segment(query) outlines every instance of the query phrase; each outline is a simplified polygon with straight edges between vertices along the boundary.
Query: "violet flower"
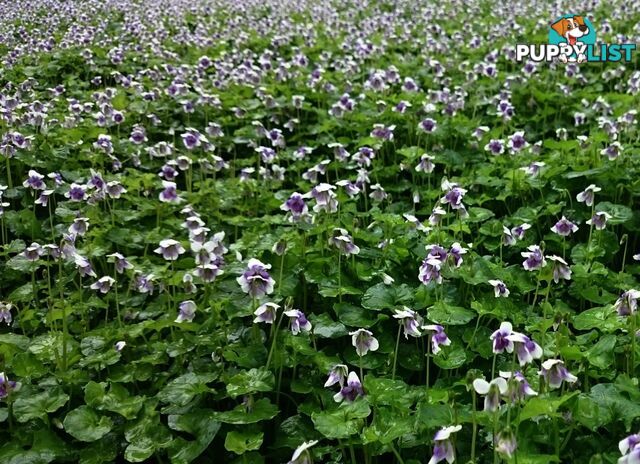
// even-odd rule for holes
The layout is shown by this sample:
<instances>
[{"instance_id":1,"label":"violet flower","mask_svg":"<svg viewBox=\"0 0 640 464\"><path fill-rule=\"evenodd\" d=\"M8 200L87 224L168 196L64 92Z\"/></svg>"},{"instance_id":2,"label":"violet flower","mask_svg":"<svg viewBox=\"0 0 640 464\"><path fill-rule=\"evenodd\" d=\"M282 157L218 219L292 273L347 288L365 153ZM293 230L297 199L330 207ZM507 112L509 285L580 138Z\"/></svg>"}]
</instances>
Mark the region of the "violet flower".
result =
<instances>
[{"instance_id":1,"label":"violet flower","mask_svg":"<svg viewBox=\"0 0 640 464\"><path fill-rule=\"evenodd\" d=\"M373 337L373 333L368 330L362 328L352 332L348 332L352 337L352 345L356 348L356 352L358 356L364 356L370 351L375 351L379 348L379 344L377 339Z\"/></svg>"},{"instance_id":2,"label":"violet flower","mask_svg":"<svg viewBox=\"0 0 640 464\"><path fill-rule=\"evenodd\" d=\"M573 383L577 381L577 377L571 374L564 365L564 362L558 359L549 359L542 363L542 370L538 372L538 375L542 375L544 377L551 389L555 389L561 386L563 381Z\"/></svg>"},{"instance_id":3,"label":"violet flower","mask_svg":"<svg viewBox=\"0 0 640 464\"><path fill-rule=\"evenodd\" d=\"M455 458L455 451L451 439L451 435L461 430L463 426L459 425L454 426L443 427L435 434L434 439L435 443L432 457L431 457L427 464L436 464L441 461L446 460L450 464L454 462Z\"/></svg>"},{"instance_id":4,"label":"violet flower","mask_svg":"<svg viewBox=\"0 0 640 464\"><path fill-rule=\"evenodd\" d=\"M40 174L34 170L29 170L28 174L28 178L22 183L25 188L30 188L34 190L43 190L47 187L44 181L44 176Z\"/></svg>"},{"instance_id":5,"label":"violet flower","mask_svg":"<svg viewBox=\"0 0 640 464\"><path fill-rule=\"evenodd\" d=\"M617 141L612 143L608 146L600 151L601 155L606 156L611 160L615 160L624 150L623 146Z\"/></svg>"},{"instance_id":6,"label":"violet flower","mask_svg":"<svg viewBox=\"0 0 640 464\"><path fill-rule=\"evenodd\" d=\"M462 247L459 242L454 242L449 251L449 256L453 257L455 267L458 268L460 267L463 261L462 255L467 253L467 249Z\"/></svg>"},{"instance_id":7,"label":"violet flower","mask_svg":"<svg viewBox=\"0 0 640 464\"><path fill-rule=\"evenodd\" d=\"M514 237L519 240L522 240L527 230L531 228L531 225L527 223L524 223L511 229L511 232Z\"/></svg>"},{"instance_id":8,"label":"violet flower","mask_svg":"<svg viewBox=\"0 0 640 464\"><path fill-rule=\"evenodd\" d=\"M546 265L546 260L539 246L537 245L532 245L527 248L530 251L526 252L521 252L521 256L525 257L526 259L523 263L524 269L528 271L533 271L541 268Z\"/></svg>"},{"instance_id":9,"label":"violet flower","mask_svg":"<svg viewBox=\"0 0 640 464\"><path fill-rule=\"evenodd\" d=\"M11 392L19 389L21 385L19 382L14 381L10 381L7 376L4 372L0 372L0 399L6 398Z\"/></svg>"},{"instance_id":10,"label":"violet flower","mask_svg":"<svg viewBox=\"0 0 640 464\"><path fill-rule=\"evenodd\" d=\"M513 235L511 230L507 227L503 226L502 243L506 246L512 246L516 244L516 239Z\"/></svg>"},{"instance_id":11,"label":"violet flower","mask_svg":"<svg viewBox=\"0 0 640 464\"><path fill-rule=\"evenodd\" d=\"M43 255L43 251L41 245L33 241L30 246L25 249L22 254L28 261L35 262Z\"/></svg>"},{"instance_id":12,"label":"violet flower","mask_svg":"<svg viewBox=\"0 0 640 464\"><path fill-rule=\"evenodd\" d=\"M504 353L505 349L508 353L512 353L514 348L514 344L512 340L509 339L509 337L513 332L513 328L511 322L502 322L499 329L493 332L489 339L493 341L493 350L494 354Z\"/></svg>"},{"instance_id":13,"label":"violet flower","mask_svg":"<svg viewBox=\"0 0 640 464\"><path fill-rule=\"evenodd\" d=\"M190 322L194 319L197 307L194 301L190 300L185 300L187 301L182 301L179 305L179 313L177 317L174 322L179 323L185 322Z\"/></svg>"},{"instance_id":14,"label":"violet flower","mask_svg":"<svg viewBox=\"0 0 640 464\"><path fill-rule=\"evenodd\" d=\"M484 411L493 412L500 408L500 397L505 395L508 387L505 379L501 377L498 377L489 382L483 379L478 378L473 381L473 387L476 392L477 393L484 396Z\"/></svg>"},{"instance_id":15,"label":"violet flower","mask_svg":"<svg viewBox=\"0 0 640 464\"><path fill-rule=\"evenodd\" d=\"M115 265L115 269L118 274L122 274L127 269L132 269L133 265L121 254L117 252L107 255L108 262L113 262Z\"/></svg>"},{"instance_id":16,"label":"violet flower","mask_svg":"<svg viewBox=\"0 0 640 464\"><path fill-rule=\"evenodd\" d=\"M451 345L451 341L446 334L443 326L439 325L426 325L421 327L421 329L427 332L433 332L430 336L431 343L432 347L432 352L437 355L441 350L441 346L447 346Z\"/></svg>"},{"instance_id":17,"label":"violet flower","mask_svg":"<svg viewBox=\"0 0 640 464\"><path fill-rule=\"evenodd\" d=\"M68 229L69 234L79 236L84 236L88 230L89 224L89 218L84 217L82 218L75 218L73 222Z\"/></svg>"},{"instance_id":18,"label":"violet flower","mask_svg":"<svg viewBox=\"0 0 640 464\"><path fill-rule=\"evenodd\" d=\"M69 189L64 195L65 197L70 199L71 201L78 202L86 200L87 196L86 190L86 186L74 183L72 183L69 188Z\"/></svg>"},{"instance_id":19,"label":"violet flower","mask_svg":"<svg viewBox=\"0 0 640 464\"><path fill-rule=\"evenodd\" d=\"M586 221L587 224L595 226L596 230L601 230L605 229L607 221L613 217L606 212L599 211L595 212L591 219Z\"/></svg>"},{"instance_id":20,"label":"violet flower","mask_svg":"<svg viewBox=\"0 0 640 464\"><path fill-rule=\"evenodd\" d=\"M153 274L143 275L144 274L139 274L135 276L134 283L136 290L140 293L147 293L151 296L153 294L155 287L153 282L154 276Z\"/></svg>"},{"instance_id":21,"label":"violet flower","mask_svg":"<svg viewBox=\"0 0 640 464\"><path fill-rule=\"evenodd\" d=\"M423 319L416 312L405 306L404 305L402 310L395 310L394 318L399 319L400 324L401 323L404 330L404 335L407 340L409 335L413 337L420 337L421 335L419 328L422 323Z\"/></svg>"},{"instance_id":22,"label":"violet flower","mask_svg":"<svg viewBox=\"0 0 640 464\"><path fill-rule=\"evenodd\" d=\"M209 263L198 266L194 272L194 274L200 278L203 282L208 283L214 282L218 276L225 272L221 269L220 269L218 265L212 263Z\"/></svg>"},{"instance_id":23,"label":"violet flower","mask_svg":"<svg viewBox=\"0 0 640 464\"><path fill-rule=\"evenodd\" d=\"M633 289L623 292L621 295L616 301L613 307L617 312L619 316L628 316L636 312L637 308L637 301L640 297L640 291Z\"/></svg>"},{"instance_id":24,"label":"violet flower","mask_svg":"<svg viewBox=\"0 0 640 464\"><path fill-rule=\"evenodd\" d=\"M269 324L273 324L276 319L277 315L277 311L280 307L277 303L267 302L258 307L254 312L255 317L253 323L259 323L263 322Z\"/></svg>"},{"instance_id":25,"label":"violet flower","mask_svg":"<svg viewBox=\"0 0 640 464\"><path fill-rule=\"evenodd\" d=\"M576 199L579 202L584 202L588 206L592 206L594 202L595 193L600 192L602 189L593 184L590 184L585 190L577 194Z\"/></svg>"},{"instance_id":26,"label":"violet flower","mask_svg":"<svg viewBox=\"0 0 640 464\"><path fill-rule=\"evenodd\" d=\"M437 122L431 118L426 118L419 123L418 128L420 130L426 133L433 133L437 128Z\"/></svg>"},{"instance_id":27,"label":"violet flower","mask_svg":"<svg viewBox=\"0 0 640 464\"><path fill-rule=\"evenodd\" d=\"M526 378L521 372L517 371L514 373L501 371L500 376L506 379L508 383L508 388L506 396L511 403L521 402L525 400L526 398L539 395L538 393L532 389Z\"/></svg>"},{"instance_id":28,"label":"violet flower","mask_svg":"<svg viewBox=\"0 0 640 464\"><path fill-rule=\"evenodd\" d=\"M577 225L576 225L570 221L563 215L561 219L558 221L556 223L551 229L553 232L561 236L566 237L577 231L578 229Z\"/></svg>"},{"instance_id":29,"label":"violet flower","mask_svg":"<svg viewBox=\"0 0 640 464\"><path fill-rule=\"evenodd\" d=\"M177 192L176 183L164 180L162 182L163 186L163 190L159 193L159 201L167 203L179 203L184 200L179 196Z\"/></svg>"},{"instance_id":30,"label":"violet flower","mask_svg":"<svg viewBox=\"0 0 640 464\"><path fill-rule=\"evenodd\" d=\"M416 172L422 172L429 173L433 172L435 166L433 160L436 158L427 154L423 154L420 159L420 162L415 167Z\"/></svg>"},{"instance_id":31,"label":"violet flower","mask_svg":"<svg viewBox=\"0 0 640 464\"><path fill-rule=\"evenodd\" d=\"M364 396L364 390L360 380L356 373L352 371L349 373L346 384L342 387L340 391L334 395L334 401L339 402L346 400L350 402L354 401L359 396Z\"/></svg>"},{"instance_id":32,"label":"violet flower","mask_svg":"<svg viewBox=\"0 0 640 464\"><path fill-rule=\"evenodd\" d=\"M272 268L270 264L265 264L254 258L253 258L248 261L247 267L242 275L236 279L236 280L244 292L249 294L253 298L258 298L273 293L275 281L271 277L267 271Z\"/></svg>"},{"instance_id":33,"label":"violet flower","mask_svg":"<svg viewBox=\"0 0 640 464\"><path fill-rule=\"evenodd\" d=\"M503 154L505 150L504 142L502 140L496 139L492 139L485 145L484 150L489 152L493 155L495 156Z\"/></svg>"},{"instance_id":34,"label":"violet flower","mask_svg":"<svg viewBox=\"0 0 640 464\"><path fill-rule=\"evenodd\" d=\"M91 289L98 291L103 294L108 293L115 281L112 277L108 276L104 276L90 286Z\"/></svg>"},{"instance_id":35,"label":"violet flower","mask_svg":"<svg viewBox=\"0 0 640 464\"><path fill-rule=\"evenodd\" d=\"M425 285L427 285L432 282L439 284L441 284L443 279L440 273L442 261L438 259L433 257L427 256L423 261L419 269L418 279Z\"/></svg>"},{"instance_id":36,"label":"violet flower","mask_svg":"<svg viewBox=\"0 0 640 464\"><path fill-rule=\"evenodd\" d=\"M290 222L297 222L304 218L309 213L309 209L304 201L304 197L297 192L293 192L289 198L281 206L280 204L280 209L292 214L289 219Z\"/></svg>"},{"instance_id":37,"label":"violet flower","mask_svg":"<svg viewBox=\"0 0 640 464\"><path fill-rule=\"evenodd\" d=\"M460 187L456 184L443 180L442 185L442 189L446 192L444 196L440 199L440 203L444 205L448 204L453 209L465 209L464 205L462 202L463 197L467 192L467 190Z\"/></svg>"},{"instance_id":38,"label":"violet flower","mask_svg":"<svg viewBox=\"0 0 640 464\"><path fill-rule=\"evenodd\" d=\"M512 153L516 153L529 146L524 137L524 131L517 131L510 137L507 144L510 149Z\"/></svg>"},{"instance_id":39,"label":"violet flower","mask_svg":"<svg viewBox=\"0 0 640 464\"><path fill-rule=\"evenodd\" d=\"M155 253L162 255L165 260L174 261L178 259L181 254L185 253L185 248L177 241L173 239L165 239L159 242L159 247L154 250Z\"/></svg>"},{"instance_id":40,"label":"violet flower","mask_svg":"<svg viewBox=\"0 0 640 464\"><path fill-rule=\"evenodd\" d=\"M284 312L284 314L290 318L290 327L293 335L297 335L302 331L308 332L312 330L312 325L307 319L305 315L302 311L296 309L292 309Z\"/></svg>"},{"instance_id":41,"label":"violet flower","mask_svg":"<svg viewBox=\"0 0 640 464\"><path fill-rule=\"evenodd\" d=\"M10 303L0 302L0 322L4 322L8 325L10 325L12 321L12 315L11 310L14 306Z\"/></svg>"},{"instance_id":42,"label":"violet flower","mask_svg":"<svg viewBox=\"0 0 640 464\"><path fill-rule=\"evenodd\" d=\"M437 206L432 210L431 216L430 214L428 221L432 226L437 226L440 222L442 217L446 215L446 211L442 208Z\"/></svg>"},{"instance_id":43,"label":"violet flower","mask_svg":"<svg viewBox=\"0 0 640 464\"><path fill-rule=\"evenodd\" d=\"M640 463L640 446L638 446L640 443L640 434L633 434L628 436L624 439L619 442L619 449L622 456L618 461L618 464L636 464Z\"/></svg>"},{"instance_id":44,"label":"violet flower","mask_svg":"<svg viewBox=\"0 0 640 464\"><path fill-rule=\"evenodd\" d=\"M517 441L515 433L510 428L503 431L498 434L495 446L498 453L503 455L509 458L514 454L517 448Z\"/></svg>"},{"instance_id":45,"label":"violet flower","mask_svg":"<svg viewBox=\"0 0 640 464\"><path fill-rule=\"evenodd\" d=\"M348 376L348 369L346 365L342 364L337 364L332 367L328 375L328 378L323 387L329 387L335 385L337 382L342 387L344 383L344 379Z\"/></svg>"},{"instance_id":46,"label":"violet flower","mask_svg":"<svg viewBox=\"0 0 640 464\"><path fill-rule=\"evenodd\" d=\"M503 297L505 298L509 296L510 292L503 281L499 280L489 280L488 283L494 287L494 295L496 298Z\"/></svg>"},{"instance_id":47,"label":"violet flower","mask_svg":"<svg viewBox=\"0 0 640 464\"><path fill-rule=\"evenodd\" d=\"M320 183L312 189L310 193L304 195L305 198L309 196L313 197L316 201L316 205L312 208L316 212L324 211L330 213L335 213L338 207L338 203L336 199L336 195L334 191L336 187L326 183Z\"/></svg>"},{"instance_id":48,"label":"violet flower","mask_svg":"<svg viewBox=\"0 0 640 464\"><path fill-rule=\"evenodd\" d=\"M338 249L340 253L347 255L354 255L360 252L360 248L353 243L353 239L348 233L345 229L339 228L334 228L332 236L328 241L330 245L334 245Z\"/></svg>"},{"instance_id":49,"label":"violet flower","mask_svg":"<svg viewBox=\"0 0 640 464\"><path fill-rule=\"evenodd\" d=\"M304 442L299 446L296 449L293 454L291 460L286 464L310 464L313 462L309 449L310 448L318 443L318 440L313 440L308 442Z\"/></svg>"},{"instance_id":50,"label":"violet flower","mask_svg":"<svg viewBox=\"0 0 640 464\"><path fill-rule=\"evenodd\" d=\"M557 284L561 278L565 280L571 280L571 276L572 272L567 263L564 259L560 257L555 255L547 256L547 258L553 262L553 281Z\"/></svg>"},{"instance_id":51,"label":"violet flower","mask_svg":"<svg viewBox=\"0 0 640 464\"><path fill-rule=\"evenodd\" d=\"M525 335L517 332L513 332L507 336L508 341L514 342L516 352L520 366L524 366L525 364L530 363L535 359L541 358L543 353L541 347L534 341Z\"/></svg>"}]
</instances>

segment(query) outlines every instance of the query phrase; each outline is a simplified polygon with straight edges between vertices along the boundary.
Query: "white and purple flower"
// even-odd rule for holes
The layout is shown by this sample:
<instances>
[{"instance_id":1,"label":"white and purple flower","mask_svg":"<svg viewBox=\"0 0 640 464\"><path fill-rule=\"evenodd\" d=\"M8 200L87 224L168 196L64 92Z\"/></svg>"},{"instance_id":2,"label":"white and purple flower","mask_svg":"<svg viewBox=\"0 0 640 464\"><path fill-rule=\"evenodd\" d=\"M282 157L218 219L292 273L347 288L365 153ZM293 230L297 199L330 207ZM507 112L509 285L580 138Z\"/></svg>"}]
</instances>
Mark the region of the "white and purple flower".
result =
<instances>
[{"instance_id":1,"label":"white and purple flower","mask_svg":"<svg viewBox=\"0 0 640 464\"><path fill-rule=\"evenodd\" d=\"M268 270L271 269L271 265L263 263L257 259L253 258L248 261L247 267L242 275L236 279L244 292L249 294L253 298L258 298L272 293L274 289L275 280L269 275Z\"/></svg>"},{"instance_id":2,"label":"white and purple flower","mask_svg":"<svg viewBox=\"0 0 640 464\"><path fill-rule=\"evenodd\" d=\"M552 390L560 387L564 381L570 383L574 383L577 381L577 377L570 373L566 368L563 361L558 359L548 359L542 363L542 369L537 373L543 376Z\"/></svg>"},{"instance_id":3,"label":"white and purple flower","mask_svg":"<svg viewBox=\"0 0 640 464\"><path fill-rule=\"evenodd\" d=\"M378 341L369 330L363 329L362 328L348 334L352 336L352 345L356 348L356 352L358 356L364 356L370 351L376 351L379 347Z\"/></svg>"},{"instance_id":4,"label":"white and purple flower","mask_svg":"<svg viewBox=\"0 0 640 464\"><path fill-rule=\"evenodd\" d=\"M450 464L455 461L455 450L451 441L451 434L459 432L462 428L461 425L442 427L434 436L435 445L434 446L433 454L428 463L429 464L436 464L444 460L445 460Z\"/></svg>"},{"instance_id":5,"label":"white and purple flower","mask_svg":"<svg viewBox=\"0 0 640 464\"><path fill-rule=\"evenodd\" d=\"M395 310L394 318L399 319L400 324L401 323L404 330L404 335L406 340L410 334L413 337L418 337L422 335L419 329L422 323L423 319L416 312L405 306L404 306L402 310Z\"/></svg>"}]
</instances>

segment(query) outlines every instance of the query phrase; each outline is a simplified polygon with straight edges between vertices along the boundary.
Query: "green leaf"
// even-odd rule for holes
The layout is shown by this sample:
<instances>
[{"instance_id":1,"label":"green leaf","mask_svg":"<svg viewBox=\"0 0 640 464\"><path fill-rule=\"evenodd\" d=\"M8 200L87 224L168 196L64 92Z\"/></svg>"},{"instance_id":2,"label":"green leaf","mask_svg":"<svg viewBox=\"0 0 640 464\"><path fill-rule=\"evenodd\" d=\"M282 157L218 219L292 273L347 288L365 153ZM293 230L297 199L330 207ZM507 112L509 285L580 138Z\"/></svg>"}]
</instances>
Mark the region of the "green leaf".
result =
<instances>
[{"instance_id":1,"label":"green leaf","mask_svg":"<svg viewBox=\"0 0 640 464\"><path fill-rule=\"evenodd\" d=\"M232 411L218 412L215 415L215 419L223 423L238 424L249 424L259 422L259 421L271 419L279 413L277 406L273 405L268 399L264 398L254 402L251 406L248 407L243 404L238 405Z\"/></svg>"},{"instance_id":2,"label":"green leaf","mask_svg":"<svg viewBox=\"0 0 640 464\"><path fill-rule=\"evenodd\" d=\"M231 451L239 455L241 455L248 451L257 450L261 447L264 436L264 432L254 432L244 430L246 431L231 431L227 433L224 446L226 450Z\"/></svg>"},{"instance_id":3,"label":"green leaf","mask_svg":"<svg viewBox=\"0 0 640 464\"><path fill-rule=\"evenodd\" d=\"M131 397L125 387L115 383L111 383L109 393L106 392L107 383L103 383L89 382L85 387L85 400L86 404L100 411L108 411L117 413L128 419L134 419L137 415L144 403L145 399L144 397L135 396Z\"/></svg>"},{"instance_id":4,"label":"green leaf","mask_svg":"<svg viewBox=\"0 0 640 464\"><path fill-rule=\"evenodd\" d=\"M210 410L204 410L200 409L195 411L180 415L170 415L168 418L168 424L171 429L188 433L196 437L196 440L186 440L180 436L172 441L168 451L172 464L187 464L193 461L204 452L213 440L221 426L220 422L215 420L215 412Z\"/></svg>"},{"instance_id":5,"label":"green leaf","mask_svg":"<svg viewBox=\"0 0 640 464\"><path fill-rule=\"evenodd\" d=\"M69 395L65 394L60 387L55 387L47 391L35 394L29 394L23 391L20 396L16 399L13 405L13 413L18 421L24 423L36 418L45 419L48 413L53 413L66 404L69 399Z\"/></svg>"},{"instance_id":6,"label":"green leaf","mask_svg":"<svg viewBox=\"0 0 640 464\"><path fill-rule=\"evenodd\" d=\"M373 314L368 310L346 303L334 303L334 309L340 321L347 326L363 328L368 328L374 325L377 321Z\"/></svg>"},{"instance_id":7,"label":"green leaf","mask_svg":"<svg viewBox=\"0 0 640 464\"><path fill-rule=\"evenodd\" d=\"M167 447L171 442L172 437L170 431L160 421L159 414L155 409L155 404L150 402L145 405L145 414L135 422L127 424L125 428L125 438L129 444L125 450L124 456L127 461L132 462L141 462L146 460L158 450Z\"/></svg>"},{"instance_id":8,"label":"green leaf","mask_svg":"<svg viewBox=\"0 0 640 464\"><path fill-rule=\"evenodd\" d=\"M488 209L479 207L470 207L468 211L469 217L465 220L468 222L483 222L495 216L495 213Z\"/></svg>"},{"instance_id":9,"label":"green leaf","mask_svg":"<svg viewBox=\"0 0 640 464\"><path fill-rule=\"evenodd\" d=\"M598 307L589 309L579 314L574 317L572 323L575 328L579 330L587 330L595 328L605 332L611 332L623 326L615 311L610 307Z\"/></svg>"},{"instance_id":10,"label":"green leaf","mask_svg":"<svg viewBox=\"0 0 640 464\"><path fill-rule=\"evenodd\" d=\"M461 307L450 305L444 302L437 302L428 310L427 317L429 320L437 324L446 325L464 325L474 319L475 313L468 309Z\"/></svg>"},{"instance_id":11,"label":"green leaf","mask_svg":"<svg viewBox=\"0 0 640 464\"><path fill-rule=\"evenodd\" d=\"M400 437L413 431L415 421L413 417L399 415L395 410L383 407L376 410L374 419L370 426L364 428L362 435L364 443L368 443L379 442L383 444L388 444Z\"/></svg>"},{"instance_id":12,"label":"green leaf","mask_svg":"<svg viewBox=\"0 0 640 464\"><path fill-rule=\"evenodd\" d=\"M80 451L79 456L79 464L101 464L107 462L111 462L115 461L120 450L120 438L115 434L111 433L106 435L101 439L91 443Z\"/></svg>"},{"instance_id":13,"label":"green leaf","mask_svg":"<svg viewBox=\"0 0 640 464\"><path fill-rule=\"evenodd\" d=\"M26 350L29 346L30 340L27 336L11 333L6 333L4 334L0 334L0 344L6 344L18 347L22 350Z\"/></svg>"},{"instance_id":14,"label":"green leaf","mask_svg":"<svg viewBox=\"0 0 640 464\"><path fill-rule=\"evenodd\" d=\"M44 428L30 432L23 429L0 449L0 461L4 464L44 464L52 462L68 462L73 459L73 454L68 445L54 432Z\"/></svg>"},{"instance_id":15,"label":"green leaf","mask_svg":"<svg viewBox=\"0 0 640 464\"><path fill-rule=\"evenodd\" d=\"M595 207L595 211L601 211L606 212L612 216L608 219L607 223L613 225L621 224L630 220L633 218L633 211L629 207L622 205L617 204L613 204L609 202L599 202Z\"/></svg>"},{"instance_id":16,"label":"green leaf","mask_svg":"<svg viewBox=\"0 0 640 464\"><path fill-rule=\"evenodd\" d=\"M442 369L456 369L465 364L467 358L464 347L460 344L452 343L452 346L448 347L444 347L440 353L436 355L432 355L434 363Z\"/></svg>"},{"instance_id":17,"label":"green leaf","mask_svg":"<svg viewBox=\"0 0 640 464\"><path fill-rule=\"evenodd\" d=\"M111 430L113 425L111 419L105 416L100 416L91 408L87 406L80 406L66 415L63 423L65 431L80 441L89 442L95 441L101 438Z\"/></svg>"},{"instance_id":18,"label":"green leaf","mask_svg":"<svg viewBox=\"0 0 640 464\"><path fill-rule=\"evenodd\" d=\"M385 309L391 309L399 305L410 305L413 300L413 292L411 288L405 284L399 286L389 285L383 283L379 283L369 288L368 288L362 298L361 302L363 307L369 309L377 311Z\"/></svg>"},{"instance_id":19,"label":"green leaf","mask_svg":"<svg viewBox=\"0 0 640 464\"><path fill-rule=\"evenodd\" d=\"M384 378L377 378L371 375L365 375L364 388L367 393L367 397L370 404L376 406L386 405L396 407L400 409L408 410L416 400L420 394L404 382L400 380L395 380Z\"/></svg>"},{"instance_id":20,"label":"green leaf","mask_svg":"<svg viewBox=\"0 0 640 464\"><path fill-rule=\"evenodd\" d=\"M183 406L188 403L197 395L213 391L206 383L211 382L217 378L217 374L205 374L187 373L171 381L157 394L161 402L174 405Z\"/></svg>"},{"instance_id":21,"label":"green leaf","mask_svg":"<svg viewBox=\"0 0 640 464\"><path fill-rule=\"evenodd\" d=\"M355 407L345 403L335 410L315 412L311 414L311 418L317 431L327 438L333 439L346 438L359 432L363 424L363 418L368 416L371 411L368 405L362 400L356 400L352 404L359 403L365 406L358 406Z\"/></svg>"},{"instance_id":22,"label":"green leaf","mask_svg":"<svg viewBox=\"0 0 640 464\"><path fill-rule=\"evenodd\" d=\"M258 392L266 392L273 391L275 384L275 378L273 372L262 369L251 369L251 370L241 372L232 377L228 382L226 388L229 395L234 398L241 395Z\"/></svg>"},{"instance_id":23,"label":"green leaf","mask_svg":"<svg viewBox=\"0 0 640 464\"><path fill-rule=\"evenodd\" d=\"M602 409L602 413L611 418L624 421L628 431L634 420L640 416L640 395L636 390L635 395L631 396L628 392L623 392L616 384L604 383L592 386L589 398L592 400Z\"/></svg>"},{"instance_id":24,"label":"green leaf","mask_svg":"<svg viewBox=\"0 0 640 464\"><path fill-rule=\"evenodd\" d=\"M585 358L589 361L589 363L601 369L607 369L612 365L614 358L614 350L616 345L617 337L611 334L603 337L592 347L584 353Z\"/></svg>"},{"instance_id":25,"label":"green leaf","mask_svg":"<svg viewBox=\"0 0 640 464\"><path fill-rule=\"evenodd\" d=\"M332 320L328 314L324 313L323 314L310 316L310 319L313 325L313 334L321 338L336 338L346 336L348 332L344 324Z\"/></svg>"},{"instance_id":26,"label":"green leaf","mask_svg":"<svg viewBox=\"0 0 640 464\"><path fill-rule=\"evenodd\" d=\"M601 406L598 402L594 401L591 397L585 394L580 394L577 400L576 406L573 410L573 416L576 421L593 431L600 427L605 425L613 420L611 409Z\"/></svg>"},{"instance_id":27,"label":"green leaf","mask_svg":"<svg viewBox=\"0 0 640 464\"><path fill-rule=\"evenodd\" d=\"M558 398L546 396L539 396L531 398L526 402L518 417L518 421L519 423L538 416L543 416L554 417L559 415L558 410L564 403L579 393L577 391Z\"/></svg>"}]
</instances>

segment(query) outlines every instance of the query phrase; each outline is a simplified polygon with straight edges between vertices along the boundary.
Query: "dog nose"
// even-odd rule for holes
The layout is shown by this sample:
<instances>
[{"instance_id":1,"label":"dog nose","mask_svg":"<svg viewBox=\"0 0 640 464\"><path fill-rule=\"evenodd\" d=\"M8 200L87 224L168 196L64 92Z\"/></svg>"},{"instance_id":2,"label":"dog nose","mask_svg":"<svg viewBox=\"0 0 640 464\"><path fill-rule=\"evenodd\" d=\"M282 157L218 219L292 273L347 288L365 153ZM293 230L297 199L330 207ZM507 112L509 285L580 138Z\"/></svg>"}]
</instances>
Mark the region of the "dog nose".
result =
<instances>
[{"instance_id":1,"label":"dog nose","mask_svg":"<svg viewBox=\"0 0 640 464\"><path fill-rule=\"evenodd\" d=\"M588 28L586 25L580 25L579 28L580 31L583 32L587 32Z\"/></svg>"}]
</instances>

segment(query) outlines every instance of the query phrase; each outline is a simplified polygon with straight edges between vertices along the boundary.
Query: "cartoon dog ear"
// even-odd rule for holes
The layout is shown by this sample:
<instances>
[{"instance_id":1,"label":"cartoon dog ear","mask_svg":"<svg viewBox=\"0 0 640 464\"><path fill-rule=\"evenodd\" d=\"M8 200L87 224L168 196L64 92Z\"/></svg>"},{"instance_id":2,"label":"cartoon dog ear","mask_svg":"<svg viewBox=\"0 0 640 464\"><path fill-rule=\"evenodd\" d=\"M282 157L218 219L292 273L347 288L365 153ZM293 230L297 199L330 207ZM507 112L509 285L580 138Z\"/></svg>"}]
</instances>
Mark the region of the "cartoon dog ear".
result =
<instances>
[{"instance_id":1,"label":"cartoon dog ear","mask_svg":"<svg viewBox=\"0 0 640 464\"><path fill-rule=\"evenodd\" d=\"M567 21L565 18L561 18L555 23L551 25L551 28L559 34L560 36L564 38L567 31Z\"/></svg>"},{"instance_id":2,"label":"cartoon dog ear","mask_svg":"<svg viewBox=\"0 0 640 464\"><path fill-rule=\"evenodd\" d=\"M574 16L574 21L579 25L585 25L585 24L584 20L582 16Z\"/></svg>"}]
</instances>

